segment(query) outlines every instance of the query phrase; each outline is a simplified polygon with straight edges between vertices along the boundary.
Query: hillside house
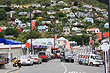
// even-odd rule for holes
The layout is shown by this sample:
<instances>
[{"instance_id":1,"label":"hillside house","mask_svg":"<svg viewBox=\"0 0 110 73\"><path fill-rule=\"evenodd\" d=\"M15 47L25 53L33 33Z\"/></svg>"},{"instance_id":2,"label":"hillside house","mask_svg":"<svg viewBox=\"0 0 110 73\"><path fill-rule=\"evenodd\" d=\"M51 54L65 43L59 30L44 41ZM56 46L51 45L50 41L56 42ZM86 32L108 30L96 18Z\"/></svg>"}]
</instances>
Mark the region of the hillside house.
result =
<instances>
[{"instance_id":1,"label":"hillside house","mask_svg":"<svg viewBox=\"0 0 110 73\"><path fill-rule=\"evenodd\" d=\"M78 10L80 9L76 6L72 6L71 8L70 6L70 9L74 9Z\"/></svg>"},{"instance_id":2,"label":"hillside house","mask_svg":"<svg viewBox=\"0 0 110 73\"><path fill-rule=\"evenodd\" d=\"M69 19L70 18L75 17L75 14L72 12L66 15Z\"/></svg>"},{"instance_id":3,"label":"hillside house","mask_svg":"<svg viewBox=\"0 0 110 73\"><path fill-rule=\"evenodd\" d=\"M85 24L78 22L72 24L75 26L83 26Z\"/></svg>"},{"instance_id":4,"label":"hillside house","mask_svg":"<svg viewBox=\"0 0 110 73\"><path fill-rule=\"evenodd\" d=\"M71 24L73 21L78 21L78 19L76 18L68 18L68 20Z\"/></svg>"},{"instance_id":5,"label":"hillside house","mask_svg":"<svg viewBox=\"0 0 110 73\"><path fill-rule=\"evenodd\" d=\"M51 21L42 21L42 25L47 25L47 26L51 24Z\"/></svg>"},{"instance_id":6,"label":"hillside house","mask_svg":"<svg viewBox=\"0 0 110 73\"><path fill-rule=\"evenodd\" d=\"M100 32L99 28L89 28L85 30L87 31L85 32L90 33L99 33Z\"/></svg>"},{"instance_id":7,"label":"hillside house","mask_svg":"<svg viewBox=\"0 0 110 73\"><path fill-rule=\"evenodd\" d=\"M60 9L60 12L66 13L70 13L72 10L69 8L63 8L65 9Z\"/></svg>"},{"instance_id":8,"label":"hillside house","mask_svg":"<svg viewBox=\"0 0 110 73\"><path fill-rule=\"evenodd\" d=\"M55 24L57 27L61 27L62 23L62 21L58 20L57 21L56 19Z\"/></svg>"},{"instance_id":9,"label":"hillside house","mask_svg":"<svg viewBox=\"0 0 110 73\"><path fill-rule=\"evenodd\" d=\"M17 12L15 11L8 11L10 12L6 12L6 13L8 17L8 18L12 18L12 14Z\"/></svg>"},{"instance_id":10,"label":"hillside house","mask_svg":"<svg viewBox=\"0 0 110 73\"><path fill-rule=\"evenodd\" d=\"M70 33L70 27L63 27L63 31L62 34L66 36L68 36Z\"/></svg>"},{"instance_id":11,"label":"hillside house","mask_svg":"<svg viewBox=\"0 0 110 73\"><path fill-rule=\"evenodd\" d=\"M76 32L79 32L84 31L84 28L73 27L72 30Z\"/></svg>"},{"instance_id":12,"label":"hillside house","mask_svg":"<svg viewBox=\"0 0 110 73\"><path fill-rule=\"evenodd\" d=\"M46 14L56 14L56 12L52 10L50 10L46 12L48 13Z\"/></svg>"},{"instance_id":13,"label":"hillside house","mask_svg":"<svg viewBox=\"0 0 110 73\"><path fill-rule=\"evenodd\" d=\"M19 12L18 16L19 15L26 15L28 13L26 12Z\"/></svg>"},{"instance_id":14,"label":"hillside house","mask_svg":"<svg viewBox=\"0 0 110 73\"><path fill-rule=\"evenodd\" d=\"M41 5L39 4L32 4L32 7L41 7Z\"/></svg>"},{"instance_id":15,"label":"hillside house","mask_svg":"<svg viewBox=\"0 0 110 73\"><path fill-rule=\"evenodd\" d=\"M97 20L101 21L105 21L105 19L101 17L98 17Z\"/></svg>"},{"instance_id":16,"label":"hillside house","mask_svg":"<svg viewBox=\"0 0 110 73\"><path fill-rule=\"evenodd\" d=\"M45 26L39 26L37 27L39 32L47 32L48 30L48 26L44 25Z\"/></svg>"},{"instance_id":17,"label":"hillside house","mask_svg":"<svg viewBox=\"0 0 110 73\"><path fill-rule=\"evenodd\" d=\"M89 18L87 17L82 20L82 21L87 22L85 21L89 22L94 23L94 22L93 18Z\"/></svg>"},{"instance_id":18,"label":"hillside house","mask_svg":"<svg viewBox=\"0 0 110 73\"><path fill-rule=\"evenodd\" d=\"M92 8L92 5L83 5L84 8Z\"/></svg>"}]
</instances>

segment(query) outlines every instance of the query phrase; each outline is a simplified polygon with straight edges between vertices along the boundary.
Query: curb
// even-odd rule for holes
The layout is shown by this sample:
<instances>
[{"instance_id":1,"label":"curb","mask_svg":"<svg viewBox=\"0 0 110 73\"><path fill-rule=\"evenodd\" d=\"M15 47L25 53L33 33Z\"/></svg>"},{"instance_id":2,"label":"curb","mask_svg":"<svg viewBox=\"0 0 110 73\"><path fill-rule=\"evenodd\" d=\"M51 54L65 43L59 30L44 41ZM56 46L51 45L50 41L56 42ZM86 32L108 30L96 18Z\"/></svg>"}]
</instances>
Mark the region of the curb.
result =
<instances>
[{"instance_id":1,"label":"curb","mask_svg":"<svg viewBox=\"0 0 110 73\"><path fill-rule=\"evenodd\" d=\"M17 69L10 70L6 72L4 73L8 73L19 70L19 68Z\"/></svg>"}]
</instances>

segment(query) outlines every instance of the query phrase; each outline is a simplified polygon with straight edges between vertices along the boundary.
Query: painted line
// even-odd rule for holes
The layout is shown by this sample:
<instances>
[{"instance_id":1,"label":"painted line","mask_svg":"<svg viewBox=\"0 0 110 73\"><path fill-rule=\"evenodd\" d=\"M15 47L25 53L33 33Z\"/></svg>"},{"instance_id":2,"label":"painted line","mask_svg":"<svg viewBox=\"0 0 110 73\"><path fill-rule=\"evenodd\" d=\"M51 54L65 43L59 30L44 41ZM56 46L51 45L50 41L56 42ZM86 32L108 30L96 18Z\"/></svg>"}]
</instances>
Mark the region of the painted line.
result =
<instances>
[{"instance_id":1,"label":"painted line","mask_svg":"<svg viewBox=\"0 0 110 73\"><path fill-rule=\"evenodd\" d=\"M11 70L4 73L8 73L19 70L20 69L15 69Z\"/></svg>"},{"instance_id":2,"label":"painted line","mask_svg":"<svg viewBox=\"0 0 110 73\"><path fill-rule=\"evenodd\" d=\"M20 70L23 71L25 70Z\"/></svg>"},{"instance_id":3,"label":"painted line","mask_svg":"<svg viewBox=\"0 0 110 73\"><path fill-rule=\"evenodd\" d=\"M16 72L14 73L16 73L20 72L18 71Z\"/></svg>"},{"instance_id":4,"label":"painted line","mask_svg":"<svg viewBox=\"0 0 110 73\"><path fill-rule=\"evenodd\" d=\"M26 71L27 69L23 67Z\"/></svg>"},{"instance_id":5,"label":"painted line","mask_svg":"<svg viewBox=\"0 0 110 73\"><path fill-rule=\"evenodd\" d=\"M65 72L64 73L68 72L67 71L67 69L63 64L63 62L62 65L65 69Z\"/></svg>"}]
</instances>

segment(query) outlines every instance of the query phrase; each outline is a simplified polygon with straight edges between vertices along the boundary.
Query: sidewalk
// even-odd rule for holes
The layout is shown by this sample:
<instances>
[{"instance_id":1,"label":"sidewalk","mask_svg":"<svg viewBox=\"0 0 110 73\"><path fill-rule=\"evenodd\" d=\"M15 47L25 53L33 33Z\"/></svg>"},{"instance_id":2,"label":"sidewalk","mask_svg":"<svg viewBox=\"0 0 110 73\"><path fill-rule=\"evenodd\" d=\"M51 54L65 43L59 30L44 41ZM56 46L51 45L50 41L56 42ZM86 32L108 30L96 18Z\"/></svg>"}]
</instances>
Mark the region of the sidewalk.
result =
<instances>
[{"instance_id":1,"label":"sidewalk","mask_svg":"<svg viewBox=\"0 0 110 73\"><path fill-rule=\"evenodd\" d=\"M5 69L0 69L0 73L11 73L11 71L18 70L20 68L16 67L13 67L13 63L11 62L7 64L5 64Z\"/></svg>"}]
</instances>

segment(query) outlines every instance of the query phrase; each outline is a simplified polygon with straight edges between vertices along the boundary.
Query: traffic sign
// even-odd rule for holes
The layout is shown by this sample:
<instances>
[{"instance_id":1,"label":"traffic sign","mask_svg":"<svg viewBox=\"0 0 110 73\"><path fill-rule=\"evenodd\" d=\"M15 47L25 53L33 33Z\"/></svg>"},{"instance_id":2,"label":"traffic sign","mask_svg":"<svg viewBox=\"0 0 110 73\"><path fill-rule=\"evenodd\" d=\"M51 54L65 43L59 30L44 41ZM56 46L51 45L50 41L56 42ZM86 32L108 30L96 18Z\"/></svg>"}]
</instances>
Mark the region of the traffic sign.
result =
<instances>
[{"instance_id":1,"label":"traffic sign","mask_svg":"<svg viewBox=\"0 0 110 73\"><path fill-rule=\"evenodd\" d=\"M104 51L108 51L109 49L109 44L108 43L104 43L101 45L101 49Z\"/></svg>"}]
</instances>

